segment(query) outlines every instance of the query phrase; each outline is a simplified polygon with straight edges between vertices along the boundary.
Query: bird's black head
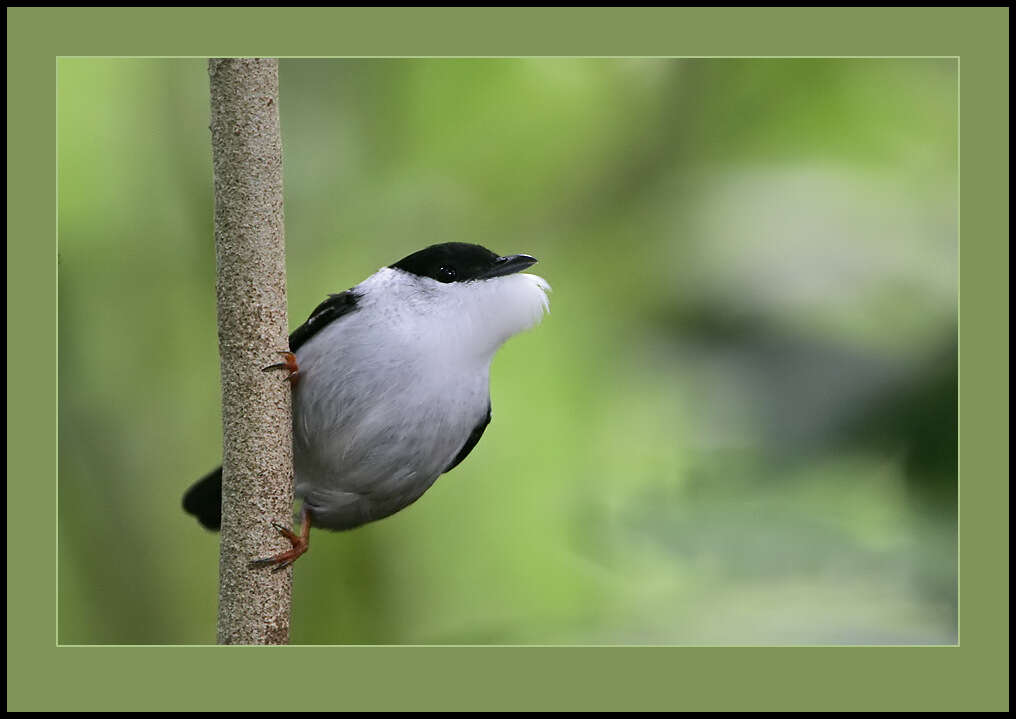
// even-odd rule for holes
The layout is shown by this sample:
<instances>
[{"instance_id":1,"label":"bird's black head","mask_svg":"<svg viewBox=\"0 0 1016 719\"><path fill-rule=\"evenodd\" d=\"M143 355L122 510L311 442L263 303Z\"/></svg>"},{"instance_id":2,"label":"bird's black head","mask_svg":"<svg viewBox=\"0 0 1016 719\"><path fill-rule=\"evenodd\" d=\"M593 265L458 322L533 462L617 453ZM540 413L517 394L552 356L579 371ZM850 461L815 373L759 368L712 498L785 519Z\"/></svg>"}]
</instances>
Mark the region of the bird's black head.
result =
<instances>
[{"instance_id":1,"label":"bird's black head","mask_svg":"<svg viewBox=\"0 0 1016 719\"><path fill-rule=\"evenodd\" d=\"M390 267L419 276L428 277L443 283L460 282L492 278L519 272L535 264L537 260L527 254L501 256L479 245L453 242L433 245L411 254Z\"/></svg>"}]
</instances>

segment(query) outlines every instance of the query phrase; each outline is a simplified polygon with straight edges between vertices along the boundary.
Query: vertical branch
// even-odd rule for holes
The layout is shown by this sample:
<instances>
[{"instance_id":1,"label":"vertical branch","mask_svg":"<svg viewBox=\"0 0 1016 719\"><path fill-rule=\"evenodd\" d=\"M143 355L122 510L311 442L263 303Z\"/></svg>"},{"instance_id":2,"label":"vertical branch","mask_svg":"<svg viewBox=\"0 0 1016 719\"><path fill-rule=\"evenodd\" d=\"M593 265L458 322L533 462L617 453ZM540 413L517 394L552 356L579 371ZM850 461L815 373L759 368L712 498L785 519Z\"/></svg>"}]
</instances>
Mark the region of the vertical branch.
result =
<instances>
[{"instance_id":1,"label":"vertical branch","mask_svg":"<svg viewBox=\"0 0 1016 719\"><path fill-rule=\"evenodd\" d=\"M283 200L282 150L278 106L278 62L271 59L210 59L209 64L214 175L218 327L221 370L224 438L218 639L219 644L285 644L289 638L292 569L277 572L248 570L249 559L278 553L280 546L270 521L289 522L293 506L290 386L276 374L261 373L261 368L279 359L276 352L288 349Z\"/></svg>"}]
</instances>

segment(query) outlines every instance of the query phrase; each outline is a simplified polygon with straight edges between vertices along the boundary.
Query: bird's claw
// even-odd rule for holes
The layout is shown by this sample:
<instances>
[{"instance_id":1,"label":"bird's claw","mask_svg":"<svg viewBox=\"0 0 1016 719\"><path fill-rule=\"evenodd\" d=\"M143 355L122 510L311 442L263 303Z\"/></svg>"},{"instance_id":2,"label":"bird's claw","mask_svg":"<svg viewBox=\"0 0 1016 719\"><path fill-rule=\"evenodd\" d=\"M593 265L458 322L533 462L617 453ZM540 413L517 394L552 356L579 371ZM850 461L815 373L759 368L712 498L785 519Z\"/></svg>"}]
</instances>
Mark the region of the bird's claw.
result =
<instances>
[{"instance_id":1,"label":"bird's claw","mask_svg":"<svg viewBox=\"0 0 1016 719\"><path fill-rule=\"evenodd\" d=\"M272 526L293 545L290 550L268 557L253 560L248 563L248 569L259 569L272 566L272 572L279 572L290 566L309 549L309 533L311 524L309 516L305 510L303 514L303 524L300 535L298 535L286 527L276 522L272 522Z\"/></svg>"},{"instance_id":2,"label":"bird's claw","mask_svg":"<svg viewBox=\"0 0 1016 719\"><path fill-rule=\"evenodd\" d=\"M275 573L281 571L290 566L294 563L296 557L291 557L280 559L278 554L278 556L249 561L248 566L249 569L258 569L272 566L271 572Z\"/></svg>"},{"instance_id":3,"label":"bird's claw","mask_svg":"<svg viewBox=\"0 0 1016 719\"><path fill-rule=\"evenodd\" d=\"M300 541L300 537L286 527L276 522L272 522L272 526L292 543L296 543Z\"/></svg>"},{"instance_id":4,"label":"bird's claw","mask_svg":"<svg viewBox=\"0 0 1016 719\"><path fill-rule=\"evenodd\" d=\"M295 378L299 370L299 366L296 357L292 352L286 351L278 352L283 358L283 362L270 365L262 368L262 372L268 372L276 370L286 370L287 373L283 380L295 381Z\"/></svg>"}]
</instances>

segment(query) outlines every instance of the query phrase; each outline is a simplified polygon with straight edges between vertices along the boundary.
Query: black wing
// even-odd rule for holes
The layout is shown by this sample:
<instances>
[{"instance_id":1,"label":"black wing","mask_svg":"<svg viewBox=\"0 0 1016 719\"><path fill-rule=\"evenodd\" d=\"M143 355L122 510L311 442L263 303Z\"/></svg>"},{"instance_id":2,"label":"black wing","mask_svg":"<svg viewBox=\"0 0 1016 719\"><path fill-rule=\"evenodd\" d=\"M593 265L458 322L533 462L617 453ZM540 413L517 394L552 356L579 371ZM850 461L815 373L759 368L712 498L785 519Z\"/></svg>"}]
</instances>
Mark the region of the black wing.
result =
<instances>
[{"instance_id":1,"label":"black wing","mask_svg":"<svg viewBox=\"0 0 1016 719\"><path fill-rule=\"evenodd\" d=\"M289 342L290 346L290 351L295 352L311 338L329 324L339 318L349 313L355 309L360 296L351 289L344 292L329 295L329 298L317 306L306 321L291 333Z\"/></svg>"},{"instance_id":2,"label":"black wing","mask_svg":"<svg viewBox=\"0 0 1016 719\"><path fill-rule=\"evenodd\" d=\"M194 484L185 494L183 500L183 507L185 511L195 516L204 527L214 530L220 529L221 516L222 467L219 467ZM359 296L350 289L342 293L334 294L315 308L306 322L292 332L289 340L290 350L294 352L330 323L354 310Z\"/></svg>"},{"instance_id":3,"label":"black wing","mask_svg":"<svg viewBox=\"0 0 1016 719\"><path fill-rule=\"evenodd\" d=\"M452 470L468 456L477 444L482 436L491 419L491 407L488 402L488 408L485 417L474 427L462 448L453 460L443 472L446 473Z\"/></svg>"}]
</instances>

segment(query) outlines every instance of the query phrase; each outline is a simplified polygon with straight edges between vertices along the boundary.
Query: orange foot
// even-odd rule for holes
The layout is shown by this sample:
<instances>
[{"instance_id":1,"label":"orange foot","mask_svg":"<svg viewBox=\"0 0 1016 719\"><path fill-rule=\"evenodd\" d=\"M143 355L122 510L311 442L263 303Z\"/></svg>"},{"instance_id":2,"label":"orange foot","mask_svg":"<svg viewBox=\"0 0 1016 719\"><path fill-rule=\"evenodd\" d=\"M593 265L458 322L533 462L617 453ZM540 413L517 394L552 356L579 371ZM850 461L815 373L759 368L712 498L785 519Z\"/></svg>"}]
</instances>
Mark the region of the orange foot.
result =
<instances>
[{"instance_id":1,"label":"orange foot","mask_svg":"<svg viewBox=\"0 0 1016 719\"><path fill-rule=\"evenodd\" d=\"M309 549L309 534L311 526L310 516L305 508L302 512L302 523L301 532L299 536L290 530L273 521L272 525L276 530L290 541L292 549L273 556L251 561L247 566L251 569L257 569L271 566L273 572L279 572L292 564Z\"/></svg>"},{"instance_id":2,"label":"orange foot","mask_svg":"<svg viewBox=\"0 0 1016 719\"><path fill-rule=\"evenodd\" d=\"M263 368L261 372L267 372L280 369L286 370L287 374L283 380L288 380L295 384L299 368L295 355L291 352L279 352L283 358L283 362L277 363Z\"/></svg>"}]
</instances>

